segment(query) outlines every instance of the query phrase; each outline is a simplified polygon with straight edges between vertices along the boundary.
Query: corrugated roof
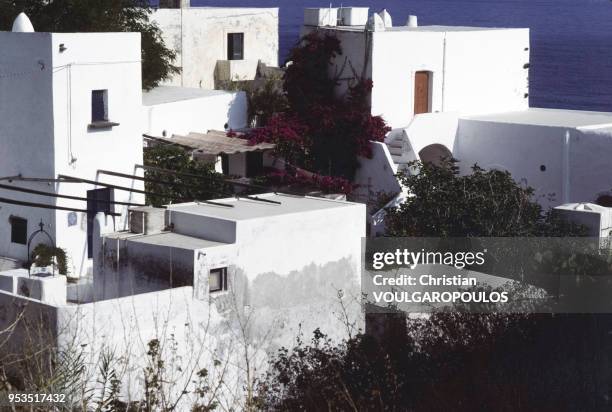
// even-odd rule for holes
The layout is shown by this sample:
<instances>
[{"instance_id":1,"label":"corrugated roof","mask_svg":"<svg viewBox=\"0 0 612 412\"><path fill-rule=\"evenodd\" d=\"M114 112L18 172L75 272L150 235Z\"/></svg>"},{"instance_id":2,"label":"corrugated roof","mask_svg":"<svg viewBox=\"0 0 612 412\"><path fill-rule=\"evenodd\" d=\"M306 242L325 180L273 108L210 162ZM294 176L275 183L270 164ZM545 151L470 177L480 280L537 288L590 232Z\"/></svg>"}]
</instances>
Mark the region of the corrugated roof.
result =
<instances>
[{"instance_id":1,"label":"corrugated roof","mask_svg":"<svg viewBox=\"0 0 612 412\"><path fill-rule=\"evenodd\" d=\"M239 137L228 137L225 132L217 131L210 131L207 133L198 133L190 132L187 136L175 135L169 138L146 136L153 139L182 146L200 153L213 155L226 154L233 154L247 152L260 151L273 149L276 145L269 143L262 143L254 145L249 145L247 140Z\"/></svg>"}]
</instances>

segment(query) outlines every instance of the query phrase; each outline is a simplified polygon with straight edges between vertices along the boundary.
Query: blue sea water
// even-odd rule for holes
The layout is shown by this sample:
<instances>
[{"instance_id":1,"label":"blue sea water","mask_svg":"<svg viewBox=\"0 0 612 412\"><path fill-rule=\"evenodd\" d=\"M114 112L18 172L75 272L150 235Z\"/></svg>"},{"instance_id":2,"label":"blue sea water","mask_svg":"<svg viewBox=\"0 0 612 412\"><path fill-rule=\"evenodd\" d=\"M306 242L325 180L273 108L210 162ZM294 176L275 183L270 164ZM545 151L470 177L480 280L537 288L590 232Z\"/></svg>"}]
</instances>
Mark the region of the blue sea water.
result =
<instances>
[{"instance_id":1,"label":"blue sea water","mask_svg":"<svg viewBox=\"0 0 612 412\"><path fill-rule=\"evenodd\" d=\"M612 1L608 0L344 0L344 6L368 6L375 11L385 8L390 12L396 24L403 24L411 13L418 16L420 25L434 24L503 27L529 27L531 32L530 104L535 107L547 107L592 110L612 111ZM280 8L280 39L281 63L290 47L296 42L302 21L304 7L330 6L330 0L192 0L192 6L255 6ZM333 6L340 6L340 2L336 1Z\"/></svg>"}]
</instances>

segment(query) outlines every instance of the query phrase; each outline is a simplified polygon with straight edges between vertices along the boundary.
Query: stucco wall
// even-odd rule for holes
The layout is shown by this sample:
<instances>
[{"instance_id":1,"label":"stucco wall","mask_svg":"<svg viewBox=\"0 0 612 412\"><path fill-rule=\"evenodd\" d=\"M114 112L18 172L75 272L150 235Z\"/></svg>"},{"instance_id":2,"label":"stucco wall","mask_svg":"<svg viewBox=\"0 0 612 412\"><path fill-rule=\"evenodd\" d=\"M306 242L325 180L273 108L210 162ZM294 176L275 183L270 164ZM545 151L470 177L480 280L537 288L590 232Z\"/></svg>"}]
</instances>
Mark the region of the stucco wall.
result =
<instances>
[{"instance_id":1,"label":"stucco wall","mask_svg":"<svg viewBox=\"0 0 612 412\"><path fill-rule=\"evenodd\" d=\"M20 174L27 176L53 176L55 160L51 154L54 149L53 130L54 124L52 103L53 89L52 79L53 65L51 46L51 35L47 33L22 33L0 32L0 177L14 176ZM38 229L37 224L42 220L49 231L55 234L55 224L52 211L28 208L0 203L0 255L18 259L25 259L27 255L27 246L11 242L9 218L13 215L28 219L28 235ZM40 201L40 197L0 189L0 197L31 202ZM20 186L47 190L51 189L46 185L31 183L24 183Z\"/></svg>"},{"instance_id":2,"label":"stucco wall","mask_svg":"<svg viewBox=\"0 0 612 412\"><path fill-rule=\"evenodd\" d=\"M407 126L414 114L414 76L416 71L430 71L430 89L431 111L457 111L465 113L491 112L507 110L517 110L529 107L526 95L528 91L528 70L523 67L529 60L529 29L505 29L501 30L452 31L386 31L373 33L372 68L374 87L372 94L372 113L382 115L392 127Z\"/></svg>"},{"instance_id":3,"label":"stucco wall","mask_svg":"<svg viewBox=\"0 0 612 412\"><path fill-rule=\"evenodd\" d=\"M189 87L214 88L214 74L217 62L227 60L227 33L244 32L244 56L245 64L250 64L254 75L258 59L270 66L278 66L278 8L220 8L211 7L201 8L193 7L180 9L158 9L151 18L158 23L163 32L163 38L167 45L178 52L176 64L182 68L182 73L175 76L167 84Z\"/></svg>"},{"instance_id":4,"label":"stucco wall","mask_svg":"<svg viewBox=\"0 0 612 412\"><path fill-rule=\"evenodd\" d=\"M384 194L391 193L396 194L401 191L401 187L396 176L397 169L385 143L381 142L371 142L372 152L372 157L368 159L369 158L359 157L359 167L356 172L354 182L358 187L352 192L352 196L354 196L362 201L376 200L378 193Z\"/></svg>"},{"instance_id":5,"label":"stucco wall","mask_svg":"<svg viewBox=\"0 0 612 412\"><path fill-rule=\"evenodd\" d=\"M605 194L612 194L612 128L596 130L588 130L584 129L574 133L569 143L569 181L570 191L569 202L595 202L599 196Z\"/></svg>"},{"instance_id":6,"label":"stucco wall","mask_svg":"<svg viewBox=\"0 0 612 412\"><path fill-rule=\"evenodd\" d=\"M239 129L247 126L247 100L244 92L219 92L208 96L152 105L144 106L144 133L156 136L165 136L169 137L174 134L185 135L191 132L205 133L209 130L224 130L226 125L231 129Z\"/></svg>"},{"instance_id":7,"label":"stucco wall","mask_svg":"<svg viewBox=\"0 0 612 412\"><path fill-rule=\"evenodd\" d=\"M489 122L464 119L460 119L457 141L453 152L460 161L461 171L466 174L475 162L485 168L493 168L509 171L517 181L535 188L538 200L545 206L556 206L564 203L594 201L601 192L612 189L612 165L609 161L612 155L611 134L587 130ZM546 167L543 172L541 166Z\"/></svg>"},{"instance_id":8,"label":"stucco wall","mask_svg":"<svg viewBox=\"0 0 612 412\"><path fill-rule=\"evenodd\" d=\"M417 71L430 71L430 112L455 111L467 113L492 112L527 108L529 48L529 29L448 29L442 28L395 29L373 32L353 31L329 28L316 28L322 32L334 34L340 39L343 54L335 59L332 69L334 73L348 61L351 63L342 74L338 91L343 93L350 78L354 77L352 67L358 75L373 79L374 86L371 94L372 114L382 116L392 128L407 127L414 116L414 78ZM314 28L304 27L301 32L306 33Z\"/></svg>"},{"instance_id":9,"label":"stucco wall","mask_svg":"<svg viewBox=\"0 0 612 412\"><path fill-rule=\"evenodd\" d=\"M141 118L137 114L141 112L141 68L140 35L136 33L79 33L75 34L23 33L0 33L3 68L19 75L0 79L0 99L12 99L2 103L0 111L2 141L0 145L0 176L13 176L21 173L24 177L54 179L59 173L92 180L99 179L97 170L104 169L127 173L137 173L136 164L142 164ZM2 205L0 212L0 222L6 222L11 214L28 219L28 235L38 229L38 223L42 220L57 245L66 249L70 259L70 269L73 274L87 273L92 264L87 258L86 233L87 221L85 213L76 213L76 222L69 223L68 212L39 209L20 206ZM88 127L91 122L91 90L108 89L108 105L109 119L120 124L112 128L93 130ZM32 182L14 181L16 186L86 198L86 191L95 188L85 184ZM86 201L27 195L12 191L1 191L4 197L38 203L83 209L87 208ZM10 225L3 223L0 227L0 255L27 260L27 246L10 244ZM141 203L144 196L115 190L115 200ZM142 183L106 176L101 181L142 189ZM120 229L126 219L116 219L114 229ZM125 212L127 207L116 207L115 212ZM32 246L46 239L37 237Z\"/></svg>"}]
</instances>

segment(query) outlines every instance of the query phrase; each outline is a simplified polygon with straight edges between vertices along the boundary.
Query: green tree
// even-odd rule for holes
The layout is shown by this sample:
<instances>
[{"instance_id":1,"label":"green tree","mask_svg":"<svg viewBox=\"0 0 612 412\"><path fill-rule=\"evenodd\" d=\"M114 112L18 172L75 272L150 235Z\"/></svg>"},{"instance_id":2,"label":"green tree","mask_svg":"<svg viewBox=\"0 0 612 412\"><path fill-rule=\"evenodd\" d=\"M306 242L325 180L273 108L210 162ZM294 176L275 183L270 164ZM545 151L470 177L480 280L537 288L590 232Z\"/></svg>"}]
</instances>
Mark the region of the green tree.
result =
<instances>
[{"instance_id":1,"label":"green tree","mask_svg":"<svg viewBox=\"0 0 612 412\"><path fill-rule=\"evenodd\" d=\"M32 22L36 31L45 32L140 32L142 37L142 85L145 90L155 87L162 81L179 72L179 68L172 64L177 54L172 50L167 48L161 36L161 31L157 24L149 20L152 10L148 1L143 0L0 0L0 29L9 30L15 17L21 12L25 12Z\"/></svg>"},{"instance_id":2,"label":"green tree","mask_svg":"<svg viewBox=\"0 0 612 412\"><path fill-rule=\"evenodd\" d=\"M584 228L563 221L549 211L545 212L534 199L534 188L519 185L508 172L495 170L487 171L477 166L472 167L472 174L460 175L455 160L444 159L440 165L416 162L411 165L420 171L416 173L403 172L399 174L399 179L411 195L398 207L387 212L387 231L390 236L431 237L463 237L556 236L581 236L585 234Z\"/></svg>"},{"instance_id":3,"label":"green tree","mask_svg":"<svg viewBox=\"0 0 612 412\"><path fill-rule=\"evenodd\" d=\"M171 174L148 169L145 176L148 180L145 185L146 191L158 194L154 196L147 196L147 203L156 206L161 206L165 204L220 198L231 193L231 189L225 182L223 175L215 172L210 165L193 160L190 154L179 147L170 145L160 145L144 149L144 159L145 165L174 171L178 174Z\"/></svg>"}]
</instances>

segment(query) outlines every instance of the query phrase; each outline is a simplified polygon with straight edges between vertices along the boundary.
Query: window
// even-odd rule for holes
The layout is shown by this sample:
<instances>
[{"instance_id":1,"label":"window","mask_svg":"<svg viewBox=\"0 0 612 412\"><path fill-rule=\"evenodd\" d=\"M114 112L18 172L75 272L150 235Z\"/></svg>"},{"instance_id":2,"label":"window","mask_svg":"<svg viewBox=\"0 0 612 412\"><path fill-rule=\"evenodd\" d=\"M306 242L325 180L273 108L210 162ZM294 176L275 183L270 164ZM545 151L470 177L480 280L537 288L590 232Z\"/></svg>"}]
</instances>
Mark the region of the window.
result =
<instances>
[{"instance_id":1,"label":"window","mask_svg":"<svg viewBox=\"0 0 612 412\"><path fill-rule=\"evenodd\" d=\"M9 220L11 227L11 242L13 243L25 245L27 244L27 220L16 216L10 216Z\"/></svg>"},{"instance_id":2,"label":"window","mask_svg":"<svg viewBox=\"0 0 612 412\"><path fill-rule=\"evenodd\" d=\"M228 289L227 274L227 267L222 267L224 268L219 268L211 270L209 274L209 292L212 293L221 291L225 291Z\"/></svg>"},{"instance_id":3,"label":"window","mask_svg":"<svg viewBox=\"0 0 612 412\"><path fill-rule=\"evenodd\" d=\"M228 60L244 60L244 33L228 33Z\"/></svg>"},{"instance_id":4,"label":"window","mask_svg":"<svg viewBox=\"0 0 612 412\"><path fill-rule=\"evenodd\" d=\"M108 122L108 90L93 90L91 96L91 101L92 123L103 122Z\"/></svg>"}]
</instances>

